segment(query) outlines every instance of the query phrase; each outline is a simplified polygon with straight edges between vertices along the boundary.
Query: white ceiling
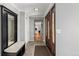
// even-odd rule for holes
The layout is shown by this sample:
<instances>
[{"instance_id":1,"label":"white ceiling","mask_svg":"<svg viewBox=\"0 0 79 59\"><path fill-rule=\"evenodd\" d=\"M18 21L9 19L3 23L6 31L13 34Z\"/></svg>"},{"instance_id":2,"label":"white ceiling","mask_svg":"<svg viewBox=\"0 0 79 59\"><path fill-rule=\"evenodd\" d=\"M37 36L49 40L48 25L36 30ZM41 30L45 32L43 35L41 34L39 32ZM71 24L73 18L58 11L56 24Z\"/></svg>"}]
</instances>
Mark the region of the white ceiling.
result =
<instances>
[{"instance_id":1,"label":"white ceiling","mask_svg":"<svg viewBox=\"0 0 79 59\"><path fill-rule=\"evenodd\" d=\"M45 14L50 4L51 3L14 3L17 8L21 11L25 11L27 15L28 14L30 15L28 16L34 17L32 16L36 17L34 16L44 17ZM33 9L36 8L38 8L38 11L37 12Z\"/></svg>"}]
</instances>

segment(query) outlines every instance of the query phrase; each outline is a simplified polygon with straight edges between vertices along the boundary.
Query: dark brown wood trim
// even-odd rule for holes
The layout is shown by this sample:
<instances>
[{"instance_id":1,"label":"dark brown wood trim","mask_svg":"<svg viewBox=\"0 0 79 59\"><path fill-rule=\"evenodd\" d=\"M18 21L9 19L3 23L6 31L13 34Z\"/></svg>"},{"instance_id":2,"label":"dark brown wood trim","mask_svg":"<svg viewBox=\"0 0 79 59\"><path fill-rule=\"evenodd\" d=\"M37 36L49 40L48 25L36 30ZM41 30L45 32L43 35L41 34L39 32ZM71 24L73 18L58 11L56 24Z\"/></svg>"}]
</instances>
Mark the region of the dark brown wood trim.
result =
<instances>
[{"instance_id":1,"label":"dark brown wood trim","mask_svg":"<svg viewBox=\"0 0 79 59\"><path fill-rule=\"evenodd\" d=\"M55 3L54 5L50 10L46 16L45 19L46 22L45 23L46 27L45 25L46 29L45 27L47 34L45 35L46 39L46 42L47 46L52 54L56 55L56 14L55 7ZM55 40L54 41L55 43L53 44L52 38L53 40L52 35L52 29L53 31L52 26L52 13L54 13L54 36ZM47 24L49 21L49 35L50 33L49 37L50 37L48 40L48 34L47 36L48 32L48 25ZM55 52L52 51L53 49L54 51Z\"/></svg>"}]
</instances>

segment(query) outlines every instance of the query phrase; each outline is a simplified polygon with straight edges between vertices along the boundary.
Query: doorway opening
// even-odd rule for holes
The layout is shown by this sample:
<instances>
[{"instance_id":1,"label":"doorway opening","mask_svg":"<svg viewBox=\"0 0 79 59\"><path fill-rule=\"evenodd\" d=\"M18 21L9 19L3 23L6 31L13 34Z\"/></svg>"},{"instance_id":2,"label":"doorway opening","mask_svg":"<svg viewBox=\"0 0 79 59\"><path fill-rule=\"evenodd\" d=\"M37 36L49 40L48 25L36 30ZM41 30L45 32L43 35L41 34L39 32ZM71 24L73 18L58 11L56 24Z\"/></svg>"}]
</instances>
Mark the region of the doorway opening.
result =
<instances>
[{"instance_id":1,"label":"doorway opening","mask_svg":"<svg viewBox=\"0 0 79 59\"><path fill-rule=\"evenodd\" d=\"M41 20L35 20L34 23L34 30L35 28L34 33L34 41L43 41L43 21Z\"/></svg>"}]
</instances>

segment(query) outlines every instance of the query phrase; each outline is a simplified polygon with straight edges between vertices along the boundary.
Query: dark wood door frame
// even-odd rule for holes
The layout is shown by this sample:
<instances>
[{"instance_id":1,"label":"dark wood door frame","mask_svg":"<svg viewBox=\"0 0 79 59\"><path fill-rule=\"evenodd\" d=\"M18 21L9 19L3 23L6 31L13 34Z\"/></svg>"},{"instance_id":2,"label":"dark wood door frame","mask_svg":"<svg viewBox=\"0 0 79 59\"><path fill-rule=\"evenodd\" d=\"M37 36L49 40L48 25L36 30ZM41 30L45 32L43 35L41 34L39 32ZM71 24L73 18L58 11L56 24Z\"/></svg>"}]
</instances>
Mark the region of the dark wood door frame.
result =
<instances>
[{"instance_id":1,"label":"dark wood door frame","mask_svg":"<svg viewBox=\"0 0 79 59\"><path fill-rule=\"evenodd\" d=\"M55 3L51 10L51 16L54 12L54 54L56 55L56 5ZM52 23L53 20L51 21ZM52 15L51 18L52 19ZM52 37L52 39L53 39L53 38Z\"/></svg>"},{"instance_id":2,"label":"dark wood door frame","mask_svg":"<svg viewBox=\"0 0 79 59\"><path fill-rule=\"evenodd\" d=\"M56 13L55 8L55 3L54 5L50 10L46 16L45 18L46 24L45 23L46 27L45 25L46 29L46 33L47 32L45 36L46 38L46 44L52 54L52 55L56 55L56 18L55 17ZM52 26L52 13L54 13L54 34L55 32L54 37L54 45L52 40L53 39L52 36L52 29L53 31ZM49 21L49 35L50 33L49 37L50 37L48 40L48 34L47 36L48 32L48 25L47 24Z\"/></svg>"}]
</instances>

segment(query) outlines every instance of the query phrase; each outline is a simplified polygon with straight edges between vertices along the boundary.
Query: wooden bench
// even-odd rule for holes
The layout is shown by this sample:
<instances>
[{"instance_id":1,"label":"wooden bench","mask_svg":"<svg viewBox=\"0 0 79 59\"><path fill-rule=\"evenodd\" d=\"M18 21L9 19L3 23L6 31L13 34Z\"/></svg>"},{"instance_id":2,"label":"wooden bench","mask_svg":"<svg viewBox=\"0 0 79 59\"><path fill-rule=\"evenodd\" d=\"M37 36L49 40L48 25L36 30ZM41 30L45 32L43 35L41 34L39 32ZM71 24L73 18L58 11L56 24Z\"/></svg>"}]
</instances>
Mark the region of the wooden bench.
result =
<instances>
[{"instance_id":1,"label":"wooden bench","mask_svg":"<svg viewBox=\"0 0 79 59\"><path fill-rule=\"evenodd\" d=\"M19 41L15 43L9 47L4 50L4 54L7 56L19 56L23 55L23 54L25 51L25 42L23 41Z\"/></svg>"}]
</instances>

